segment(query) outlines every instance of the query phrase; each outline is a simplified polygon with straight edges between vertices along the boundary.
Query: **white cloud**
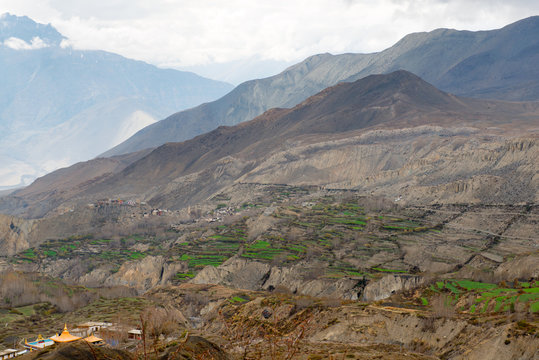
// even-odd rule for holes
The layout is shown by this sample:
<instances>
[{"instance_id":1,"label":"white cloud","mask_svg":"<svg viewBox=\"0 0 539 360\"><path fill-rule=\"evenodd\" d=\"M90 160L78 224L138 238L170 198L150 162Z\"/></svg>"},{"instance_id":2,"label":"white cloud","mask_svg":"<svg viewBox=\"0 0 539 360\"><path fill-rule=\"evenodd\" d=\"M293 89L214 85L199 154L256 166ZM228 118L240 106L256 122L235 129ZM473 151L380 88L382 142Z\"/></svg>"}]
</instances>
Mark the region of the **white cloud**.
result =
<instances>
[{"instance_id":1,"label":"white cloud","mask_svg":"<svg viewBox=\"0 0 539 360\"><path fill-rule=\"evenodd\" d=\"M60 47L63 49L68 48L73 46L73 42L71 40L67 39L62 39L62 41L60 43Z\"/></svg>"},{"instance_id":2,"label":"white cloud","mask_svg":"<svg viewBox=\"0 0 539 360\"><path fill-rule=\"evenodd\" d=\"M27 43L27 42L19 38L13 37L6 39L3 43L5 46L15 50L32 50L44 48L49 46L40 38L36 36L32 38L31 43Z\"/></svg>"},{"instance_id":3,"label":"white cloud","mask_svg":"<svg viewBox=\"0 0 539 360\"><path fill-rule=\"evenodd\" d=\"M368 52L379 51L390 46L409 32L427 31L440 27L475 30L497 28L522 18L539 13L539 2L532 0L502 1L498 0L275 0L268 2L241 0L216 1L212 0L187 1L183 0L79 0L42 0L37 7L35 0L3 0L5 10L27 15L45 23L51 22L57 29L71 40L74 47L82 49L102 49L163 66L190 66L234 61L254 57L282 61L297 61L316 53Z\"/></svg>"}]
</instances>

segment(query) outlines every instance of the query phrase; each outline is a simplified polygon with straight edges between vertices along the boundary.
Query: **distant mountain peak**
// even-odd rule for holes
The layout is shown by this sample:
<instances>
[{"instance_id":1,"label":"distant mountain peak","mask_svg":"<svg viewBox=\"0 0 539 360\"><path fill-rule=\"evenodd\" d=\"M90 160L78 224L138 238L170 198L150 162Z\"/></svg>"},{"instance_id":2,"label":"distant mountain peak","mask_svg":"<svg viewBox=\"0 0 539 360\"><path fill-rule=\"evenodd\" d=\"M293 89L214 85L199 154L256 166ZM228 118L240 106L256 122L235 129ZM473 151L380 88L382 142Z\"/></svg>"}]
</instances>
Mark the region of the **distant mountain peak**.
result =
<instances>
[{"instance_id":1,"label":"distant mountain peak","mask_svg":"<svg viewBox=\"0 0 539 360\"><path fill-rule=\"evenodd\" d=\"M52 46L59 46L66 38L61 34L50 24L44 24L38 23L26 16L17 16L9 13L5 13L0 16L0 45L2 45L16 49L28 49Z\"/></svg>"}]
</instances>

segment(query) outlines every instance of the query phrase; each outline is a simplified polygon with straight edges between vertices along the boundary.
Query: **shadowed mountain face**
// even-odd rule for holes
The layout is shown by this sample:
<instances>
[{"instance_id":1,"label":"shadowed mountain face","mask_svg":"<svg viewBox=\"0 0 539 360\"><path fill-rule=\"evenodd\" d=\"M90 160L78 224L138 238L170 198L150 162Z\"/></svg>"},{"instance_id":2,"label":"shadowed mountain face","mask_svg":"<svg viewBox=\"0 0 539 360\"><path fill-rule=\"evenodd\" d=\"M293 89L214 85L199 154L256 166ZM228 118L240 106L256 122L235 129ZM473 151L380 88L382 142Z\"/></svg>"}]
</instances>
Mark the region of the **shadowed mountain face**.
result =
<instances>
[{"instance_id":1,"label":"shadowed mountain face","mask_svg":"<svg viewBox=\"0 0 539 360\"><path fill-rule=\"evenodd\" d=\"M427 185L432 194L412 201L427 202L443 200L457 181L474 181L475 176L488 176L484 182L488 187L490 176L501 177L499 183L507 182L507 175L514 174L525 188L537 179L528 176L536 169L537 145L533 137L514 148L520 149L518 155L503 158L512 148L506 142L536 126L539 115L539 103L511 103L460 98L440 91L409 72L399 71L386 75L373 75L352 83L343 83L327 89L291 109L274 109L251 121L232 127L222 127L183 143L168 143L148 153L133 154L130 158L98 159L47 175L30 186L2 199L2 209L14 212L24 209L26 216L40 217L64 203L90 202L98 198L142 198L157 206L179 208L205 199L235 182L306 184L360 189L398 195L405 186L409 194ZM535 199L537 186L531 184L530 190L506 201L525 201ZM492 201L470 192L469 201ZM449 196L446 201L457 201L461 199ZM519 178L520 169L527 175ZM92 172L100 175L92 178Z\"/></svg>"},{"instance_id":2,"label":"shadowed mountain face","mask_svg":"<svg viewBox=\"0 0 539 360\"><path fill-rule=\"evenodd\" d=\"M379 53L367 54L317 55L289 68L280 74L269 78L245 82L219 100L176 114L143 129L127 140L103 155L110 156L161 145L166 142L183 141L222 125L233 125L253 118L274 107L291 107L320 91L341 81L353 81L372 74L381 74L403 69L414 73L440 89L462 96L509 100L539 100L539 69L535 64L539 63L539 17L531 17L497 30L476 32L441 29L426 33L409 34L392 47Z\"/></svg>"},{"instance_id":3,"label":"shadowed mountain face","mask_svg":"<svg viewBox=\"0 0 539 360\"><path fill-rule=\"evenodd\" d=\"M218 98L231 90L232 85L203 78L192 73L157 68L142 62L127 59L115 54L101 51L82 51L66 46L64 37L50 25L38 24L26 17L20 17L4 14L0 18L0 114L0 188L25 184L44 173L90 158L121 142L140 129L173 112L191 107Z\"/></svg>"}]
</instances>

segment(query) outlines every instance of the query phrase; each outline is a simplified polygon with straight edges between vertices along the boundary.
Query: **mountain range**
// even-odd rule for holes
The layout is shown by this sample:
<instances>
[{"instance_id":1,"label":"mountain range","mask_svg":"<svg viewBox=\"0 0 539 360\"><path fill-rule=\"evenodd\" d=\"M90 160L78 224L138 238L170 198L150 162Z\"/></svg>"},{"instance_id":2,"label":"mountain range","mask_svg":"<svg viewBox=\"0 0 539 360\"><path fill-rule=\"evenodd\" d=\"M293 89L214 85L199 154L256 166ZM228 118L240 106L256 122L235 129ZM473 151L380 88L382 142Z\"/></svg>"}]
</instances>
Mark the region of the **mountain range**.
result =
<instances>
[{"instance_id":1,"label":"mountain range","mask_svg":"<svg viewBox=\"0 0 539 360\"><path fill-rule=\"evenodd\" d=\"M30 186L4 198L0 206L3 210L33 218L48 215L61 205L71 207L102 198L140 198L155 206L176 209L202 202L229 186L239 182L289 184L355 189L368 193L398 197L410 203L457 202L464 198L468 201L487 203L517 203L537 200L538 194L536 181L538 145L532 135L539 116L539 102L509 102L463 98L440 91L411 73L402 70L385 75L372 75L362 79L328 88L290 109L272 109L251 121L231 127L222 127L184 142L166 144L154 149L111 158L99 158L54 172L37 180ZM520 189L507 192L508 186Z\"/></svg>"},{"instance_id":2,"label":"mountain range","mask_svg":"<svg viewBox=\"0 0 539 360\"><path fill-rule=\"evenodd\" d=\"M220 99L177 113L140 131L127 141L99 157L50 172L22 189L0 190L0 348L21 345L28 336L82 321L115 321L115 329L144 326L156 357L211 355L219 358L347 358L494 359L533 358L539 348L536 315L539 313L539 253L537 252L537 223L539 219L538 16L486 33L443 29L409 36L379 54L316 55L274 77L245 82ZM202 87L182 88L183 75L202 81L215 90L213 83L105 53L72 50L67 40L52 28L24 18L2 18L17 21L16 32L0 26L0 62L14 61L6 78L15 86L0 97L2 137L50 159L52 151L79 151L89 144L95 152L148 114L141 105L165 109L166 90L178 105L184 98L178 89L195 96ZM76 346L32 353L35 359L83 356ZM37 70L17 83L21 71L30 72L36 56L42 56ZM21 101L31 94L36 104ZM14 146L7 155L23 151ZM219 340L219 346L200 337Z\"/></svg>"},{"instance_id":3,"label":"mountain range","mask_svg":"<svg viewBox=\"0 0 539 360\"><path fill-rule=\"evenodd\" d=\"M0 89L0 150L0 189L14 186L27 184L35 178L58 168L91 158L121 142L140 129L176 111L192 107L220 97L232 89L232 85L204 78L193 73L159 68L140 61L131 60L115 54L102 51L77 50L71 47L68 40L50 25L38 24L29 18L3 14L0 18L0 75L2 82Z\"/></svg>"},{"instance_id":4,"label":"mountain range","mask_svg":"<svg viewBox=\"0 0 539 360\"><path fill-rule=\"evenodd\" d=\"M533 64L539 64L539 15L513 23L497 30L472 32L447 29L438 29L430 32L407 35L393 46L381 52L369 54L315 55L275 76L263 79L249 81L241 84L228 94L216 101L174 114L163 120L146 127L121 144L106 152L102 156L117 155L157 146L167 142L174 142L186 140L222 125L232 125L254 118L270 108L281 107L291 107L322 90L343 81L353 81L372 74L382 74L401 69L412 72L442 90L461 96L504 100L523 101L539 99L539 68Z\"/></svg>"}]
</instances>

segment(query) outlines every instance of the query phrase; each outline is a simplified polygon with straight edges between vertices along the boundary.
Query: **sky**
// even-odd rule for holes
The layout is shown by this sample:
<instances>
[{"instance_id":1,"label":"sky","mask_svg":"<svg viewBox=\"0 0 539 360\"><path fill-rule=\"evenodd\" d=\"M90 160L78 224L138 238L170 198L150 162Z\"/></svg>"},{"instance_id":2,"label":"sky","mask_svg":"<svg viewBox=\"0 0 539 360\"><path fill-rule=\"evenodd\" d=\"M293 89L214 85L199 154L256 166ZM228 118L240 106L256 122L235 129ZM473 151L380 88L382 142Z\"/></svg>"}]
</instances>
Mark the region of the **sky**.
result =
<instances>
[{"instance_id":1,"label":"sky","mask_svg":"<svg viewBox=\"0 0 539 360\"><path fill-rule=\"evenodd\" d=\"M50 23L70 41L71 46L81 49L101 49L163 67L194 70L211 77L238 83L250 73L278 72L280 68L300 61L313 54L329 52L335 54L348 52L365 53L380 51L391 46L408 33L431 30L442 27L463 30L486 30L498 28L528 16L539 15L539 1L535 0L275 0L44 0L0 0L0 13L8 12L18 16L26 15L41 23ZM226 72L238 74L232 77Z\"/></svg>"}]
</instances>

